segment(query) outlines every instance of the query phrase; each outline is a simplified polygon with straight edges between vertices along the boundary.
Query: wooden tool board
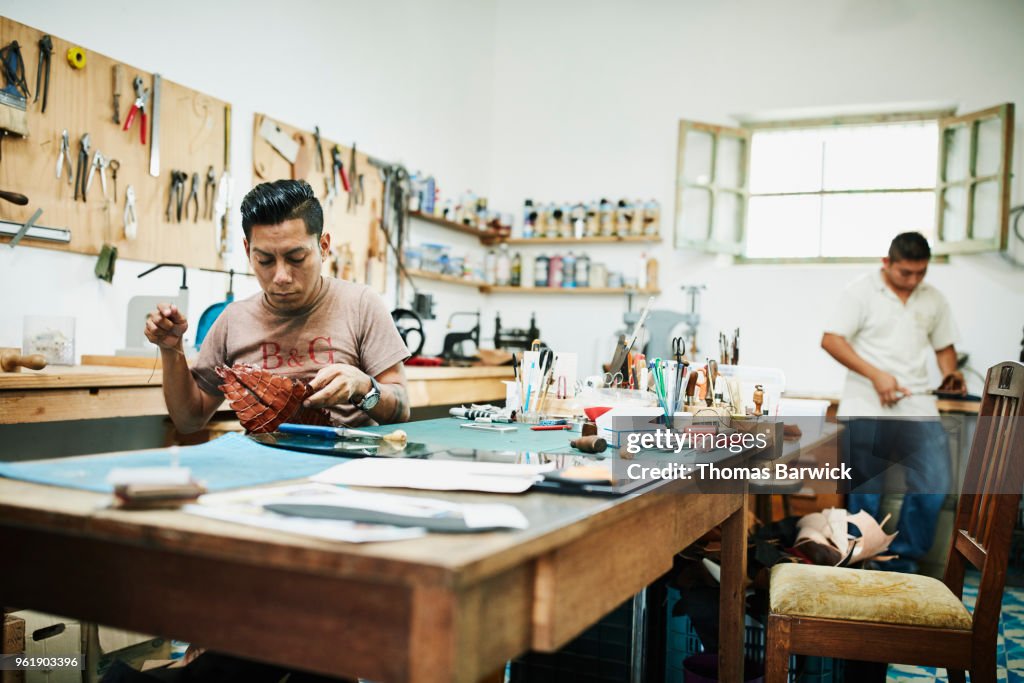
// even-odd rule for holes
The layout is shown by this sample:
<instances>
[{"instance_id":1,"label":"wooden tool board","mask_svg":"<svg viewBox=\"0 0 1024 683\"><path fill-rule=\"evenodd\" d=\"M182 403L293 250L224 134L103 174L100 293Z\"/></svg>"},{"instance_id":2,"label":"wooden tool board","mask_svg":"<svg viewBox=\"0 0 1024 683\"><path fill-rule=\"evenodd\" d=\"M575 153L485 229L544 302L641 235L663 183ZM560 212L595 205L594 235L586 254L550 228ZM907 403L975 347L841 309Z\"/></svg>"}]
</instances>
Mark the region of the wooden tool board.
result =
<instances>
[{"instance_id":1,"label":"wooden tool board","mask_svg":"<svg viewBox=\"0 0 1024 683\"><path fill-rule=\"evenodd\" d=\"M204 217L204 189L208 167L212 165L218 182L225 164L225 102L162 78L159 127L160 177L149 175L151 131L154 119L151 73L121 63L120 125L113 122L113 67L120 62L86 48L86 66L78 71L68 64L67 52L74 44L51 34L53 43L47 111L42 113L42 96L34 103L40 37L45 33L0 16L0 46L17 39L25 64L25 75L31 94L28 104L29 137L4 137L0 165L0 188L29 196L29 205L23 207L0 201L0 219L24 224L38 207L44 210L36 225L71 230L71 243L65 244L25 238L18 246L34 246L97 255L105 242L117 246L119 257L151 262L177 262L192 267L222 267L216 246L220 227ZM67 179L67 166L58 180L56 170L63 129L69 131L72 178L78 158L80 137L88 131L91 139L89 163L96 150L119 162L116 205L111 169L107 169L108 198L104 198L98 169L85 202L74 200L74 189ZM188 172L183 195L188 199L192 173L199 173L198 204L199 221L193 222L194 207L182 222L165 220L172 168ZM121 130L136 97L132 82L138 74L149 91L146 145L140 143L141 119L138 115L128 131ZM132 184L136 195L137 237L131 241L124 237L125 190Z\"/></svg>"},{"instance_id":2,"label":"wooden tool board","mask_svg":"<svg viewBox=\"0 0 1024 683\"><path fill-rule=\"evenodd\" d=\"M356 157L356 175L350 172L351 147L339 144L321 135L321 145L324 157L324 172L317 171L316 145L313 133L281 122L262 114L255 114L253 133L253 184L293 178L293 165L261 136L260 129L264 119L269 120L290 138L300 142L300 155L308 154L308 169L297 173L311 185L324 209L324 231L330 233L332 250L340 254L344 245L348 245L353 254L353 281L368 284L379 292L385 292L387 243L380 225L384 188L382 179L377 169L369 163L369 157L357 148ZM349 194L339 184L339 191L332 204L327 198L332 171L331 149L337 144L348 175L351 189L355 190L359 174L363 176L363 201L348 212ZM325 263L325 275L331 275L330 264Z\"/></svg>"}]
</instances>

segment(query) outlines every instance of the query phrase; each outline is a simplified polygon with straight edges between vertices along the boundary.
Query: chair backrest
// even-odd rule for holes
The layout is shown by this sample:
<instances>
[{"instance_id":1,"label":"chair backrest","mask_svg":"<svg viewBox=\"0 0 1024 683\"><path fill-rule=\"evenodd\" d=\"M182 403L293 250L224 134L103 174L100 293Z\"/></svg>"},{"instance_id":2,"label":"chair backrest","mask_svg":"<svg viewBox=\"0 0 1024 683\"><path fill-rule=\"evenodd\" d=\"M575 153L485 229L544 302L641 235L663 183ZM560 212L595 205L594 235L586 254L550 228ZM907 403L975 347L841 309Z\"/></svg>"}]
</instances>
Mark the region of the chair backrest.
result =
<instances>
[{"instance_id":1,"label":"chair backrest","mask_svg":"<svg viewBox=\"0 0 1024 683\"><path fill-rule=\"evenodd\" d=\"M976 431L972 444L964 482L959 499L952 541L944 581L956 595L962 596L964 576L968 563L980 571L981 576L974 614L974 633L995 638L1011 542L1024 482L1024 429L1020 424L1024 416L1024 365L1010 361L993 366L988 370Z\"/></svg>"}]
</instances>

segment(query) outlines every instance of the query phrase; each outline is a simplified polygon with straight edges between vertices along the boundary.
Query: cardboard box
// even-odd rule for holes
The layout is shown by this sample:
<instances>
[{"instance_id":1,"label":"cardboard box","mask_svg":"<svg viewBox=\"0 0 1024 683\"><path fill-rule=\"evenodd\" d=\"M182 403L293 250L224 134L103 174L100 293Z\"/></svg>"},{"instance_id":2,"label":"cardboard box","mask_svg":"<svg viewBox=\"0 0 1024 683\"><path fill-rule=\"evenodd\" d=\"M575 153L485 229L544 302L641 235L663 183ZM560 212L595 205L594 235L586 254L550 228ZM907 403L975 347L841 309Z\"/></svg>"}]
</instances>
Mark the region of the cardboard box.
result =
<instances>
[{"instance_id":1,"label":"cardboard box","mask_svg":"<svg viewBox=\"0 0 1024 683\"><path fill-rule=\"evenodd\" d=\"M86 657L86 667L82 679L83 683L98 683L115 661L122 661L139 670L147 660L168 658L170 653L170 642L158 637L113 628L101 625L88 624L83 627L84 650Z\"/></svg>"},{"instance_id":2,"label":"cardboard box","mask_svg":"<svg viewBox=\"0 0 1024 683\"><path fill-rule=\"evenodd\" d=\"M11 615L5 615L3 623L3 632L2 641L0 641L0 654L11 654L24 652L25 648L25 621L18 617Z\"/></svg>"},{"instance_id":3,"label":"cardboard box","mask_svg":"<svg viewBox=\"0 0 1024 683\"><path fill-rule=\"evenodd\" d=\"M24 620L25 636L25 654L29 657L58 657L79 656L83 653L81 627L77 621L63 617L25 610L13 613L13 616ZM82 671L78 668L59 668L61 669L24 671L24 683L82 683Z\"/></svg>"}]
</instances>

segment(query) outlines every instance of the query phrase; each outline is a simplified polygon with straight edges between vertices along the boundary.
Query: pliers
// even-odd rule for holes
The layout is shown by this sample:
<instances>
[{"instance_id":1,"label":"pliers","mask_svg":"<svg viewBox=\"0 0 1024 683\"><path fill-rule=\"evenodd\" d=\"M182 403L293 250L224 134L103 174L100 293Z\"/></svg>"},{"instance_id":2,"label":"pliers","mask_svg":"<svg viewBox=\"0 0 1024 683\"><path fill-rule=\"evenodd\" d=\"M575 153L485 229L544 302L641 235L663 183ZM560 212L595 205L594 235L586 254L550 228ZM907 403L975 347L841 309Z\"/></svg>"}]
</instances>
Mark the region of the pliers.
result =
<instances>
[{"instance_id":1,"label":"pliers","mask_svg":"<svg viewBox=\"0 0 1024 683\"><path fill-rule=\"evenodd\" d=\"M146 112L146 105L150 95L150 90L147 88L143 88L143 79L137 75L133 81L133 85L136 93L136 98L124 123L123 130L127 131L131 126L137 113L141 115L140 141L144 146L146 143L146 131L148 123L148 118Z\"/></svg>"},{"instance_id":2,"label":"pliers","mask_svg":"<svg viewBox=\"0 0 1024 683\"><path fill-rule=\"evenodd\" d=\"M185 218L187 219L190 207L194 204L195 208L194 217L194 222L198 222L199 212L198 190L200 182L200 177L198 173L194 172L191 177L191 183L189 195L185 203Z\"/></svg>"},{"instance_id":3,"label":"pliers","mask_svg":"<svg viewBox=\"0 0 1024 683\"><path fill-rule=\"evenodd\" d=\"M216 184L216 178L213 165L209 165L206 177L206 181L204 187L204 218L208 220L213 220L213 205L215 200Z\"/></svg>"},{"instance_id":4,"label":"pliers","mask_svg":"<svg viewBox=\"0 0 1024 683\"><path fill-rule=\"evenodd\" d=\"M89 133L85 133L80 140L80 148L76 168L74 200L78 200L80 193L83 201L85 202L87 173L86 168L89 164L90 137Z\"/></svg>"},{"instance_id":5,"label":"pliers","mask_svg":"<svg viewBox=\"0 0 1024 683\"><path fill-rule=\"evenodd\" d=\"M39 56L37 70L36 93L34 103L39 100L41 80L43 76L45 67L45 78L42 89L43 95L43 101L41 111L45 114L48 98L48 92L50 77L51 56L53 52L53 47L51 35L45 35L38 41L39 51Z\"/></svg>"},{"instance_id":6,"label":"pliers","mask_svg":"<svg viewBox=\"0 0 1024 683\"><path fill-rule=\"evenodd\" d=\"M181 221L184 190L184 181L188 177L187 173L177 170L172 170L170 174L171 182L165 216L166 220L170 222L176 217L177 223ZM172 207L176 208L176 212L172 213Z\"/></svg>"},{"instance_id":7,"label":"pliers","mask_svg":"<svg viewBox=\"0 0 1024 683\"><path fill-rule=\"evenodd\" d=\"M68 169L67 180L68 184L72 184L74 172L73 165L70 159L70 148L69 133L67 129L63 129L56 169L56 176L59 180L62 176L62 172L65 165Z\"/></svg>"}]
</instances>

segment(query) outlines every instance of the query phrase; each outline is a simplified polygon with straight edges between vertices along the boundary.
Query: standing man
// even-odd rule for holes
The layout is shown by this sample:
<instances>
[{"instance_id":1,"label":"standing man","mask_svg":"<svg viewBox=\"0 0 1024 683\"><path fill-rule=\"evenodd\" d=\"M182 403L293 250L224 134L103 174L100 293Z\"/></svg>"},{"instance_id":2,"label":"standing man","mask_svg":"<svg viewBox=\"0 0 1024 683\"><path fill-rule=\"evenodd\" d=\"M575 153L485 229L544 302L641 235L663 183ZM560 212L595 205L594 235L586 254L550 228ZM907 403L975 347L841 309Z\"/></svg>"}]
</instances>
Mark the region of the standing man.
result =
<instances>
[{"instance_id":1,"label":"standing man","mask_svg":"<svg viewBox=\"0 0 1024 683\"><path fill-rule=\"evenodd\" d=\"M845 289L822 338L821 347L849 370L837 414L847 422L842 444L854 473L847 505L851 514L863 509L878 519L886 471L894 462L904 466L906 491L897 526L898 535L890 548L900 559L880 564L885 568L913 572L932 544L938 515L951 484L949 446L933 397L928 395L928 359L934 353L943 378L941 390L966 394L964 378L958 370L954 342L957 334L947 301L941 293L923 281L932 255L926 239L918 232L906 232L894 238L880 270L858 278Z\"/></svg>"},{"instance_id":2,"label":"standing man","mask_svg":"<svg viewBox=\"0 0 1024 683\"><path fill-rule=\"evenodd\" d=\"M186 363L181 341L189 323L175 306L161 305L147 318L145 334L161 350L164 394L169 414L179 430L188 434L202 428L224 400L215 367L242 362L311 383L314 393L304 402L307 407L328 409L333 424L353 426L407 421L410 415L403 362L410 355L380 297L367 286L321 276L322 265L330 247L330 233L324 233L322 206L306 181L282 180L258 185L245 196L241 206L245 251L263 292L230 304L216 321L204 341L197 361L191 371Z\"/></svg>"}]
</instances>

